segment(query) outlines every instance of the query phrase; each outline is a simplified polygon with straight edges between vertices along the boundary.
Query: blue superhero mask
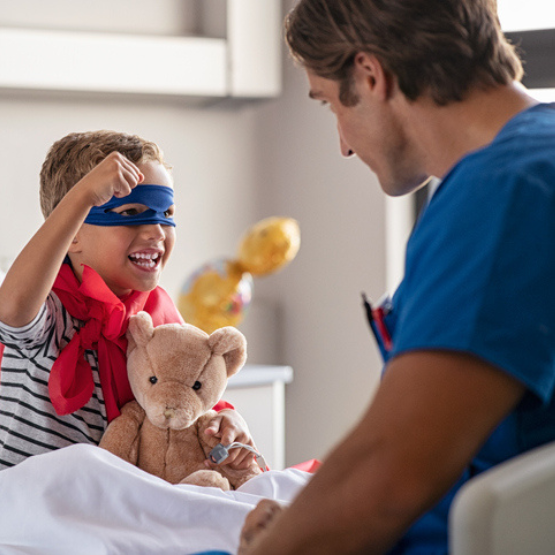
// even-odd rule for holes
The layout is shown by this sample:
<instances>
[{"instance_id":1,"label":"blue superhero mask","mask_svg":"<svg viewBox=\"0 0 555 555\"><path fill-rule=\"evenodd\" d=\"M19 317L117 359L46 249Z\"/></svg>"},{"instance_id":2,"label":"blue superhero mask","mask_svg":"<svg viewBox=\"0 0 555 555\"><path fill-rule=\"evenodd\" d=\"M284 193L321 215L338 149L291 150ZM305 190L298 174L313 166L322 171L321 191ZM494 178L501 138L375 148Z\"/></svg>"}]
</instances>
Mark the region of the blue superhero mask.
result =
<instances>
[{"instance_id":1,"label":"blue superhero mask","mask_svg":"<svg viewBox=\"0 0 555 555\"><path fill-rule=\"evenodd\" d=\"M174 195L172 187L145 184L134 187L129 195L121 198L114 197L102 206L92 207L84 223L100 226L125 226L158 224L176 227L173 217L168 217L164 214L174 203ZM131 215L121 215L111 210L129 204L141 204L149 208L142 213Z\"/></svg>"}]
</instances>

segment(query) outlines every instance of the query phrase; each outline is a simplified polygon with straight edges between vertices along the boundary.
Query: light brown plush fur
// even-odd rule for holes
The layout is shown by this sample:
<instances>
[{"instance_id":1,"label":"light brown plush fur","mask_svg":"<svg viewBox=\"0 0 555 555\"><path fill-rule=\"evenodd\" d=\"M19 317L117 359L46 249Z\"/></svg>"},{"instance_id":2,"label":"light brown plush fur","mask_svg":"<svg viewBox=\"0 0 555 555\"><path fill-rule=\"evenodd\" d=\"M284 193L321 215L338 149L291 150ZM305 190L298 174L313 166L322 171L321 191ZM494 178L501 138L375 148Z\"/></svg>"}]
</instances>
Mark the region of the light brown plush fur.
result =
<instances>
[{"instance_id":1,"label":"light brown plush fur","mask_svg":"<svg viewBox=\"0 0 555 555\"><path fill-rule=\"evenodd\" d=\"M237 487L261 471L255 463L248 470L234 471L225 465L213 470L206 469L204 462L211 450L220 440L203 433L216 413L211 408L218 402L226 387L228 377L239 371L246 360L246 340L239 331L231 327L218 329L210 335L191 325L168 324L154 328L150 316L144 311L130 318L128 333L128 371L131 387L136 399L123 407L121 415L110 423L99 445L142 469L173 483L184 483L219 487L225 490Z\"/></svg>"}]
</instances>

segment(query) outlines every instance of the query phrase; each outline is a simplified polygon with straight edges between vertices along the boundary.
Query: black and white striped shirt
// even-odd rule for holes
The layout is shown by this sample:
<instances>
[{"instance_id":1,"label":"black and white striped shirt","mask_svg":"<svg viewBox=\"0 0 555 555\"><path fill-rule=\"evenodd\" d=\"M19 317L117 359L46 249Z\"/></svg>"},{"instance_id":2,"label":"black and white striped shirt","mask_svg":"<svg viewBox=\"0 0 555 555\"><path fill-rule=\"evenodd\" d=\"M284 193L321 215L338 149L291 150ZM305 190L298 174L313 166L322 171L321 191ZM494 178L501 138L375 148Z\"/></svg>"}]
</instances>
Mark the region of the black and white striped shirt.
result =
<instances>
[{"instance_id":1,"label":"black and white striped shirt","mask_svg":"<svg viewBox=\"0 0 555 555\"><path fill-rule=\"evenodd\" d=\"M50 400L48 386L50 371L61 350L70 340L76 331L82 326L82 322L69 315L55 294L51 293L35 319L23 328L13 328L0 323L0 342L5 345L0 374L0 470L15 465L30 456L46 452L76 443L98 443L107 425L105 406L98 373L97 351L86 351L85 355L92 368L95 387L93 395L86 405L72 414L61 416L57 414Z\"/></svg>"}]
</instances>

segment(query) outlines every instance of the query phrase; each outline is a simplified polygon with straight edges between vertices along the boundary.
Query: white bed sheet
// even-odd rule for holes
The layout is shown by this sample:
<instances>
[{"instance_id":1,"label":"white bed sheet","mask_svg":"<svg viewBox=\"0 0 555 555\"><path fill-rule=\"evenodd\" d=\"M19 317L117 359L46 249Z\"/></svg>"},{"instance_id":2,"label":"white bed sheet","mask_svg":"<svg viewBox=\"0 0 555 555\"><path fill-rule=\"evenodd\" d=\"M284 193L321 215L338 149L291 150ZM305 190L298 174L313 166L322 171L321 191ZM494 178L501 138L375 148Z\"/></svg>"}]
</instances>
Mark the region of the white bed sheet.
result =
<instances>
[{"instance_id":1,"label":"white bed sheet","mask_svg":"<svg viewBox=\"0 0 555 555\"><path fill-rule=\"evenodd\" d=\"M98 447L83 444L32 457L17 466L0 472L0 555L188 555L207 550L221 550L236 554L240 531L246 514L265 496L288 504L310 478L310 474L294 469L267 472L249 481L236 491L224 492L218 489L186 485L172 485L139 469Z\"/></svg>"}]
</instances>

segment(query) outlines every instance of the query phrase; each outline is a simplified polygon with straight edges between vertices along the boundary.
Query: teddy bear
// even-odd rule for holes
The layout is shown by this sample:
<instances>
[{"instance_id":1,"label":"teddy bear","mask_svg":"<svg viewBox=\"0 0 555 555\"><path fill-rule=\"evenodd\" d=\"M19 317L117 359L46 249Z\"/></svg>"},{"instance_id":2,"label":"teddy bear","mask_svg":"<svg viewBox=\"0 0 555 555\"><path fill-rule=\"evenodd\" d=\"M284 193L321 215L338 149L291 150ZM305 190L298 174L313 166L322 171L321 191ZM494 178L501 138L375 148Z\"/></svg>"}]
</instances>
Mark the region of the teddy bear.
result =
<instances>
[{"instance_id":1,"label":"teddy bear","mask_svg":"<svg viewBox=\"0 0 555 555\"><path fill-rule=\"evenodd\" d=\"M204 433L216 412L210 409L218 402L226 387L228 378L240 370L246 359L246 340L242 333L232 327L220 328L209 335L195 326L184 324L168 324L154 327L150 315L144 311L130 317L127 334L128 344L128 358L127 367L130 385L136 399L122 406L121 414L109 424L100 442L101 447L146 471L174 484L179 483L218 487L224 490L235 489L262 471L253 459L250 469L234 470L225 465L213 470L206 468L205 462L210 452L218 443L218 439Z\"/></svg>"}]
</instances>

